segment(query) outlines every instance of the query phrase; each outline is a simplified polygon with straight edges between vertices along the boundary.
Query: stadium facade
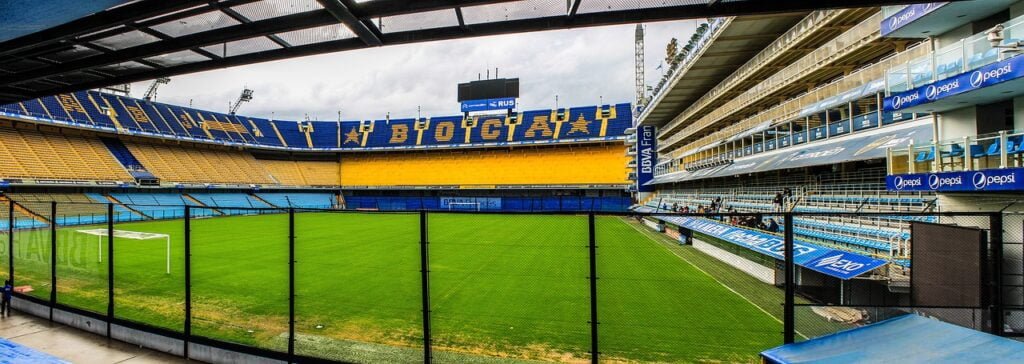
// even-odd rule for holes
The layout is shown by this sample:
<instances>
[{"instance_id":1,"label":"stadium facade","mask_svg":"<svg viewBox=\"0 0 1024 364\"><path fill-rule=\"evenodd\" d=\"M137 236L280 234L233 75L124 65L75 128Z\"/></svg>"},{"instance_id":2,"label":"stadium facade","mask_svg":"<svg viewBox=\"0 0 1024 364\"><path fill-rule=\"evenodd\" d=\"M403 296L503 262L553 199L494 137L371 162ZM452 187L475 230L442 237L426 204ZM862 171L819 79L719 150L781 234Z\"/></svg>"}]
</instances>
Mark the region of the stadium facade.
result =
<instances>
[{"instance_id":1,"label":"stadium facade","mask_svg":"<svg viewBox=\"0 0 1024 364\"><path fill-rule=\"evenodd\" d=\"M194 343L278 359L372 361L341 349L317 329L340 327L382 302L397 303L379 316L385 324L365 332L423 332L371 338L385 347L356 345L355 353L378 352L382 362L416 362L409 355L431 356L432 348L508 358L598 362L598 352L617 361L748 361L753 352L800 335L816 336L912 312L1000 335L1024 334L1024 283L1020 269L1024 216L1016 203L1024 189L1024 133L1018 131L1024 99L1018 83L1024 2L992 0L710 18L650 96L637 102L539 110L371 120L279 120L202 110L88 89L0 105L0 207L0 230L8 232L8 276L39 289L17 294L27 310L73 325L93 323L70 317L105 319L108 327L90 330L113 337L111 324L177 339L162 350L189 357ZM469 312L465 328L431 337L431 315L444 321ZM254 308L239 303L267 290L267 279L279 284L271 306ZM431 306L430 284L447 299L457 290L464 305ZM118 287L162 286L136 302ZM126 261L139 265L114 269L114 237ZM453 210L535 212L540 214L445 214ZM536 332L571 334L547 340L562 347L538 345ZM167 247L122 242L165 237ZM144 261L151 265L181 281L158 280ZM396 214L344 213L338 210L416 211ZM90 283L83 289L59 288L59 282ZM183 303L185 311L149 312ZM374 251L336 249L346 243ZM222 315L223 308L239 309L237 317ZM707 341L743 345L707 347ZM350 313L337 309L358 299ZM239 326L266 319L265 327ZM396 279L386 285L367 277ZM504 349L492 343L514 338ZM459 331L483 333L473 339Z\"/></svg>"},{"instance_id":2,"label":"stadium facade","mask_svg":"<svg viewBox=\"0 0 1024 364\"><path fill-rule=\"evenodd\" d=\"M1019 211L1024 182L1021 156L1024 152L1024 89L1018 85L1024 63L1024 2L988 0L808 12L770 18L747 16L715 19L686 57L645 100L638 100L638 130L653 129L657 163L649 176L641 176L638 211L730 211L768 214L781 211L811 214L796 218L793 232L798 242L846 252L866 261L879 258L889 263L858 281L843 282L801 265L800 278L818 300L843 305L868 296L861 304L909 302L911 226L917 222L981 227L969 218L929 216L816 216L812 214L888 213L937 213L945 211ZM702 226L681 218L658 218L674 236L701 233ZM1007 311L1005 333L1024 330L1024 315ZM1000 294L1007 305L1023 304L1019 288ZM1022 241L1020 228L1006 229L1002 241ZM1020 272L1004 275L1004 284L1021 286ZM1006 258L1019 271L1019 251ZM713 227L704 237L722 238ZM772 251L759 251L751 257L772 256Z\"/></svg>"}]
</instances>

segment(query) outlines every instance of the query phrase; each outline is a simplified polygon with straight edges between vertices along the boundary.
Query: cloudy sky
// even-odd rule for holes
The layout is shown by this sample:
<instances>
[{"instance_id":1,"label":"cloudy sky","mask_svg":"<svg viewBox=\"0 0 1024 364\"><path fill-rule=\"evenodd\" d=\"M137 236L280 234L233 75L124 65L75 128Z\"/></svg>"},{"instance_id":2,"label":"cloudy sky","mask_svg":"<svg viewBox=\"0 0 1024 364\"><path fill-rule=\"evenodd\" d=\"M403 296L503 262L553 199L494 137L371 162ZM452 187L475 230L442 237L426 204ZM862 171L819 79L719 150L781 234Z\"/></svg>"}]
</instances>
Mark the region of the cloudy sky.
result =
<instances>
[{"instance_id":1,"label":"cloudy sky","mask_svg":"<svg viewBox=\"0 0 1024 364\"><path fill-rule=\"evenodd\" d=\"M634 24L518 34L403 45L335 53L177 76L158 90L158 101L224 112L245 86L254 89L254 99L241 107L239 114L298 121L308 114L312 120L336 120L339 109L344 120L381 118L389 111L392 117L415 117L419 106L423 116L457 115L460 107L456 100L457 83L476 80L478 75L498 67L500 77L520 77L519 110L527 110L554 107L557 94L560 107L598 104L602 97L605 103L632 102L634 98ZM664 57L665 45L673 36L686 43L699 21L676 21L646 24L646 77L648 85L656 85L663 72L657 68ZM132 84L133 96L141 97L149 82Z\"/></svg>"}]
</instances>

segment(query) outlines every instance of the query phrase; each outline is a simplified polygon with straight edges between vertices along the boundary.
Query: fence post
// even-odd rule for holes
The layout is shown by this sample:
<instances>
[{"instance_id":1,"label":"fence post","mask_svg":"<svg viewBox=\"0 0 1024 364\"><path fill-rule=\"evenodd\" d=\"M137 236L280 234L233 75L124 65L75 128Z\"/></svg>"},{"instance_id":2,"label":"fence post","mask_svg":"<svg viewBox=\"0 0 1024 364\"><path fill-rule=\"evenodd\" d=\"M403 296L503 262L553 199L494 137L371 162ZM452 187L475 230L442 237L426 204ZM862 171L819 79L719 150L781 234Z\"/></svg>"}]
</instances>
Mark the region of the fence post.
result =
<instances>
[{"instance_id":1,"label":"fence post","mask_svg":"<svg viewBox=\"0 0 1024 364\"><path fill-rule=\"evenodd\" d=\"M289 362L294 364L295 360L294 356L295 328L295 210L293 206L288 210L289 218L289 235L288 239L289 259L289 263L288 267L289 273L289 323L288 352Z\"/></svg>"},{"instance_id":2,"label":"fence post","mask_svg":"<svg viewBox=\"0 0 1024 364\"><path fill-rule=\"evenodd\" d=\"M51 290L49 306L49 321L53 323L53 313L54 307L57 301L57 287L56 264L57 256L56 252L57 232L56 226L57 222L56 216L57 212L57 204L55 201L51 201L50 222L50 246L51 250L50 255Z\"/></svg>"},{"instance_id":3,"label":"fence post","mask_svg":"<svg viewBox=\"0 0 1024 364\"><path fill-rule=\"evenodd\" d=\"M189 359L189 347L191 335L191 231L190 227L191 219L191 209L189 205L185 205L184 210L184 265L185 297L184 335L183 346L183 356L186 360Z\"/></svg>"},{"instance_id":4,"label":"fence post","mask_svg":"<svg viewBox=\"0 0 1024 364\"><path fill-rule=\"evenodd\" d=\"M14 228L15 224L14 213L14 204L15 204L13 200L9 200L8 213L9 213L8 220L9 225L8 228L8 237L9 273L9 279L12 286L15 284L14 277L14 253L13 249L14 241Z\"/></svg>"},{"instance_id":5,"label":"fence post","mask_svg":"<svg viewBox=\"0 0 1024 364\"><path fill-rule=\"evenodd\" d=\"M596 252L595 219L595 214L592 212L588 214L588 233L589 239L588 243L589 257L589 277L590 299L590 325L591 347L591 363L595 364L599 362L598 327L597 291Z\"/></svg>"},{"instance_id":6,"label":"fence post","mask_svg":"<svg viewBox=\"0 0 1024 364\"><path fill-rule=\"evenodd\" d=\"M1003 217L1001 212L997 212L990 215L990 242L992 251L991 256L992 261L991 283L993 287L991 295L990 319L992 334L1002 336L1005 334L1004 329L1004 309L1002 297L1003 270L1002 266L1003 262Z\"/></svg>"},{"instance_id":7,"label":"fence post","mask_svg":"<svg viewBox=\"0 0 1024 364\"><path fill-rule=\"evenodd\" d=\"M784 343L789 344L795 342L795 326L794 305L795 283L794 247L793 224L793 216L792 212L786 212L784 218L784 273L785 285L784 310L783 314L784 318Z\"/></svg>"},{"instance_id":8,"label":"fence post","mask_svg":"<svg viewBox=\"0 0 1024 364\"><path fill-rule=\"evenodd\" d=\"M421 290L422 302L423 326L424 363L428 364L432 363L432 352L430 300L429 273L429 256L427 222L427 214L426 210L420 210L420 247L421 269Z\"/></svg>"},{"instance_id":9,"label":"fence post","mask_svg":"<svg viewBox=\"0 0 1024 364\"><path fill-rule=\"evenodd\" d=\"M114 317L114 286L115 284L114 271L114 203L108 203L107 208L107 239L108 247L107 251L108 273L108 298L107 321L107 339L111 339L111 324Z\"/></svg>"}]
</instances>

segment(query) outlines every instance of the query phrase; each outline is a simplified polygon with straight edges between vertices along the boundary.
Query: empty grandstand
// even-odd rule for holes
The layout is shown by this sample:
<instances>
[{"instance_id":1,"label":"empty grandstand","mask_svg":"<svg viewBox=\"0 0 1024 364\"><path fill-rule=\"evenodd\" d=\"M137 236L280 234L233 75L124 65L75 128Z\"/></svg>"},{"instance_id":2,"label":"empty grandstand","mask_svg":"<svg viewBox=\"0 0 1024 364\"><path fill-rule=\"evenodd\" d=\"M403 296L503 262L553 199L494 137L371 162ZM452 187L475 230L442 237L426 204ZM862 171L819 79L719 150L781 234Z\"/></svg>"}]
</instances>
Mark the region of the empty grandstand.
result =
<instances>
[{"instance_id":1,"label":"empty grandstand","mask_svg":"<svg viewBox=\"0 0 1024 364\"><path fill-rule=\"evenodd\" d=\"M791 233L800 244L888 262L865 278L878 286L869 289L852 282L807 283L817 288L804 296L816 301L851 306L858 290L878 290L879 297L896 301L910 299L915 229L919 223L985 227L972 219L931 215L951 211L1019 211L1021 186L1017 181L1020 148L1021 98L1015 86L1021 45L1016 34L1023 7L1012 1L970 1L811 12L799 20L777 17L766 19L723 18L712 23L704 36L652 94L639 101L637 150L653 168L638 170L638 212L731 212L751 214L757 218L721 218L726 225L769 240L786 236L781 213L795 213ZM730 250L729 239L694 228L702 225L670 216L653 218L670 231ZM740 62L716 62L739 35L771 25L782 29L735 52ZM738 250L749 259L770 267L782 257L756 247ZM1006 312L1006 326L991 329L1000 334L1024 330L1021 311ZM822 278L812 265L799 274L808 281ZM1024 298L1015 294L1002 294L1007 302L1024 303ZM1006 231L1005 240L1020 241L1020 231Z\"/></svg>"},{"instance_id":2,"label":"empty grandstand","mask_svg":"<svg viewBox=\"0 0 1024 364\"><path fill-rule=\"evenodd\" d=\"M253 102L250 88L225 112L152 100L152 91L170 75L301 54L510 31L558 26L573 27L629 21L637 5L648 18L677 17L680 10L713 15L747 1L601 4L595 1L394 1L218 0L196 3L127 2L101 12L122 23L111 28L77 21L53 29L76 33L66 38L0 38L0 100L0 160L0 279L14 280L15 309L115 339L192 359L216 362L612 362L753 362L768 347L823 336L904 315L921 315L1002 336L1024 336L1024 91L1024 36L1024 1L982 0L878 7L876 2L853 2L866 7L804 9L787 2L755 5L773 13L701 19L684 47L673 38L666 48L667 67L656 85L646 85L643 26L636 26L637 100L624 103L572 106L518 109L519 79L487 78L459 85L460 113L342 120L285 120L237 110L242 101ZM140 80L141 75L161 76L144 98L110 88L76 89L73 85Z\"/></svg>"}]
</instances>

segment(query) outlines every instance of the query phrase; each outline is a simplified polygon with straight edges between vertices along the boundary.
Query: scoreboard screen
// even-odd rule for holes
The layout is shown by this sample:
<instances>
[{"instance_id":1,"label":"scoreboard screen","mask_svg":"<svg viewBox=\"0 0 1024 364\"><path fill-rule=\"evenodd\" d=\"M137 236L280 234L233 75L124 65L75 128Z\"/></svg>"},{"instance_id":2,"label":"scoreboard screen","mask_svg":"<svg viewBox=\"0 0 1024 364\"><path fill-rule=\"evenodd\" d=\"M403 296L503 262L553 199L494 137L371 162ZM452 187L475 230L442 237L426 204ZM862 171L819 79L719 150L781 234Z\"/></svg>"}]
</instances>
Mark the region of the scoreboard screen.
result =
<instances>
[{"instance_id":1,"label":"scoreboard screen","mask_svg":"<svg viewBox=\"0 0 1024 364\"><path fill-rule=\"evenodd\" d=\"M458 102L473 100L493 99L502 98L519 98L519 78L513 79L499 79L475 81L458 84Z\"/></svg>"}]
</instances>

